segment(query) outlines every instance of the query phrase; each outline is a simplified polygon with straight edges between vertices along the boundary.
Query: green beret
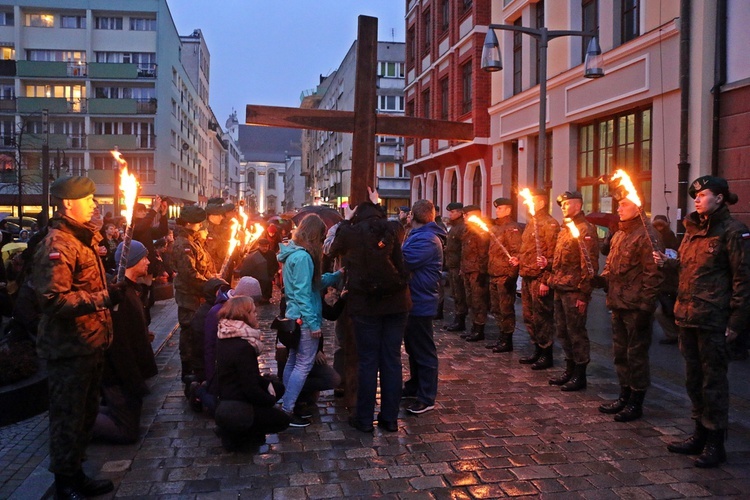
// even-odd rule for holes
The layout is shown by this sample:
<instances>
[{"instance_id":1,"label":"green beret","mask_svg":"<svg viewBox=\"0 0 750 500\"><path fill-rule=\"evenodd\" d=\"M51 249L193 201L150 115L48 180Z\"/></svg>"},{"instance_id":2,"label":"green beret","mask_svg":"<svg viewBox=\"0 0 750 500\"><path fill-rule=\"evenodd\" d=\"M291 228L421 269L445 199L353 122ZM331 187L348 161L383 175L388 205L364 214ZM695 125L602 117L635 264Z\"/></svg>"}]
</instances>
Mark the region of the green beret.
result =
<instances>
[{"instance_id":1,"label":"green beret","mask_svg":"<svg viewBox=\"0 0 750 500\"><path fill-rule=\"evenodd\" d=\"M493 202L494 207L505 206L512 206L513 204L512 200L508 198L502 197L496 198Z\"/></svg>"},{"instance_id":2,"label":"green beret","mask_svg":"<svg viewBox=\"0 0 750 500\"><path fill-rule=\"evenodd\" d=\"M578 199L583 200L582 194L578 191L566 191L559 195L556 199L557 205L561 206L563 201L574 199Z\"/></svg>"},{"instance_id":3,"label":"green beret","mask_svg":"<svg viewBox=\"0 0 750 500\"><path fill-rule=\"evenodd\" d=\"M473 211L481 211L480 207L478 205L472 204L473 205L464 206L463 209L462 208L464 214L469 213Z\"/></svg>"},{"instance_id":4,"label":"green beret","mask_svg":"<svg viewBox=\"0 0 750 500\"><path fill-rule=\"evenodd\" d=\"M463 208L463 204L459 202L452 202L447 205L446 209L449 211L456 210L460 210Z\"/></svg>"},{"instance_id":5,"label":"green beret","mask_svg":"<svg viewBox=\"0 0 750 500\"><path fill-rule=\"evenodd\" d=\"M706 189L710 190L717 195L722 194L726 197L729 192L729 187L727 181L723 178L709 175L705 175L698 178L694 181L689 188L688 193L694 200L697 193Z\"/></svg>"},{"instance_id":6,"label":"green beret","mask_svg":"<svg viewBox=\"0 0 750 500\"><path fill-rule=\"evenodd\" d=\"M227 213L235 210L235 208L236 208L234 204L230 202L223 204L222 207L224 211L224 213Z\"/></svg>"},{"instance_id":7,"label":"green beret","mask_svg":"<svg viewBox=\"0 0 750 500\"><path fill-rule=\"evenodd\" d=\"M223 205L224 203L224 199L220 197L214 197L209 199L208 198L207 205Z\"/></svg>"},{"instance_id":8,"label":"green beret","mask_svg":"<svg viewBox=\"0 0 750 500\"><path fill-rule=\"evenodd\" d=\"M183 208L180 213L180 217L184 222L194 224L203 222L206 218L206 211L202 208L195 205L190 205Z\"/></svg>"},{"instance_id":9,"label":"green beret","mask_svg":"<svg viewBox=\"0 0 750 500\"><path fill-rule=\"evenodd\" d=\"M222 205L210 204L208 204L205 209L206 215L222 215L226 212Z\"/></svg>"},{"instance_id":10,"label":"green beret","mask_svg":"<svg viewBox=\"0 0 750 500\"><path fill-rule=\"evenodd\" d=\"M59 199L65 199L74 200L81 199L93 194L96 189L95 183L87 177L77 176L71 176L67 177L61 177L54 181L50 188L50 194Z\"/></svg>"}]
</instances>

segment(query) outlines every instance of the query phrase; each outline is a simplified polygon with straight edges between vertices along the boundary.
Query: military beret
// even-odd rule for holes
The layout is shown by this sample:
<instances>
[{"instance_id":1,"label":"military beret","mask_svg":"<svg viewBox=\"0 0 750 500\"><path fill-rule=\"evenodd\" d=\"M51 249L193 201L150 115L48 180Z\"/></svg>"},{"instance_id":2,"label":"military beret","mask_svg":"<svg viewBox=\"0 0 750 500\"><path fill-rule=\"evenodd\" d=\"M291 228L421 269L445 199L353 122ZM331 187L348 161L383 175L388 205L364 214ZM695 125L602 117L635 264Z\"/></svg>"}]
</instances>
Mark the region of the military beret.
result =
<instances>
[{"instance_id":1,"label":"military beret","mask_svg":"<svg viewBox=\"0 0 750 500\"><path fill-rule=\"evenodd\" d=\"M656 215L653 219L653 220L652 224L656 224L658 222L664 223L666 225L670 224L666 216L664 215Z\"/></svg>"},{"instance_id":2,"label":"military beret","mask_svg":"<svg viewBox=\"0 0 750 500\"><path fill-rule=\"evenodd\" d=\"M222 205L222 207L224 211L224 213L227 213L232 211L235 210L235 206L233 203L229 202Z\"/></svg>"},{"instance_id":3,"label":"military beret","mask_svg":"<svg viewBox=\"0 0 750 500\"><path fill-rule=\"evenodd\" d=\"M223 205L225 201L223 198L219 197L215 197L208 199L207 204L208 205Z\"/></svg>"},{"instance_id":4,"label":"military beret","mask_svg":"<svg viewBox=\"0 0 750 500\"><path fill-rule=\"evenodd\" d=\"M469 213L473 211L481 211L481 209L478 205L472 204L473 205L468 205L463 207L463 213Z\"/></svg>"},{"instance_id":5,"label":"military beret","mask_svg":"<svg viewBox=\"0 0 750 500\"><path fill-rule=\"evenodd\" d=\"M447 205L446 209L449 211L455 210L459 210L463 208L463 204L459 202L452 202Z\"/></svg>"},{"instance_id":6,"label":"military beret","mask_svg":"<svg viewBox=\"0 0 750 500\"><path fill-rule=\"evenodd\" d=\"M222 215L226 212L225 211L222 205L210 204L208 204L205 209L206 213L206 215Z\"/></svg>"},{"instance_id":7,"label":"military beret","mask_svg":"<svg viewBox=\"0 0 750 500\"><path fill-rule=\"evenodd\" d=\"M126 268L128 269L133 267L141 261L145 257L148 255L148 251L143 244L136 240L131 240L130 247L127 259ZM115 262L119 263L124 246L124 242L120 242L117 247L114 256Z\"/></svg>"},{"instance_id":8,"label":"military beret","mask_svg":"<svg viewBox=\"0 0 750 500\"><path fill-rule=\"evenodd\" d=\"M180 213L180 217L185 223L189 223L194 224L203 222L206 218L206 211L202 208L195 205L190 205L183 208Z\"/></svg>"},{"instance_id":9,"label":"military beret","mask_svg":"<svg viewBox=\"0 0 750 500\"><path fill-rule=\"evenodd\" d=\"M578 199L583 200L582 194L578 191L566 191L559 195L556 199L558 205L561 206L563 201L574 199Z\"/></svg>"},{"instance_id":10,"label":"military beret","mask_svg":"<svg viewBox=\"0 0 750 500\"><path fill-rule=\"evenodd\" d=\"M545 196L548 194L546 190L545 189L533 187L534 188L529 188L530 192L531 192L532 196Z\"/></svg>"},{"instance_id":11,"label":"military beret","mask_svg":"<svg viewBox=\"0 0 750 500\"><path fill-rule=\"evenodd\" d=\"M727 182L724 178L708 175L706 175L695 179L689 188L688 192L691 198L695 199L697 193L706 189L710 190L716 194L721 194L728 195L729 191L729 187Z\"/></svg>"},{"instance_id":12,"label":"military beret","mask_svg":"<svg viewBox=\"0 0 750 500\"><path fill-rule=\"evenodd\" d=\"M505 206L512 206L513 203L511 199L503 197L498 197L500 198L496 198L493 202L494 207Z\"/></svg>"},{"instance_id":13,"label":"military beret","mask_svg":"<svg viewBox=\"0 0 750 500\"><path fill-rule=\"evenodd\" d=\"M410 211L410 207L406 206L401 206L400 208L399 206L399 211L402 212L408 212Z\"/></svg>"},{"instance_id":14,"label":"military beret","mask_svg":"<svg viewBox=\"0 0 750 500\"><path fill-rule=\"evenodd\" d=\"M61 199L67 199L74 200L84 198L94 193L96 189L95 183L89 177L75 176L61 177L54 181L50 188L50 194L55 197Z\"/></svg>"}]
</instances>

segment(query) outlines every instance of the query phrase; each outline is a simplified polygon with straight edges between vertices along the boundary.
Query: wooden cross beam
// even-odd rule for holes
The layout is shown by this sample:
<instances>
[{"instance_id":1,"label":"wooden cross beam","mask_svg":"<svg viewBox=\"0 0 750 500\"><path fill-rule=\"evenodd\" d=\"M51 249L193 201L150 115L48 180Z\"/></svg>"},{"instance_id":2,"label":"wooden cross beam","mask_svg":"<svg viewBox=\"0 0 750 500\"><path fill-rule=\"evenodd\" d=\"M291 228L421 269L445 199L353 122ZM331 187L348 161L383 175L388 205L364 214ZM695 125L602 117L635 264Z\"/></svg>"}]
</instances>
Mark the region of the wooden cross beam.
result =
<instances>
[{"instance_id":1,"label":"wooden cross beam","mask_svg":"<svg viewBox=\"0 0 750 500\"><path fill-rule=\"evenodd\" d=\"M367 186L375 187L376 135L417 137L464 141L471 141L475 137L472 123L446 121L393 115L377 114L377 96L376 89L377 67L377 18L366 16L358 16L358 38L356 60L354 111L346 111L246 105L246 124L291 128L326 130L353 134L352 168L350 202L352 206L367 199Z\"/></svg>"}]
</instances>

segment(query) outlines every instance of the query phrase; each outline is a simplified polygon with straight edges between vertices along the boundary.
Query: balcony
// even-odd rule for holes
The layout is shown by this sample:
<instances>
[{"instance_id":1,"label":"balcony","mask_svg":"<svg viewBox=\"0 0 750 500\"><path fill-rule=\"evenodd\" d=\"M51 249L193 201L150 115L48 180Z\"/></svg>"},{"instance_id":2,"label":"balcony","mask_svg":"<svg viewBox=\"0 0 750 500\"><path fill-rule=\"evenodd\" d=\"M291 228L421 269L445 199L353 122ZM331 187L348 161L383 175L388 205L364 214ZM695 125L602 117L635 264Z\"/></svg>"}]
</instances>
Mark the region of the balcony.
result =
<instances>
[{"instance_id":1,"label":"balcony","mask_svg":"<svg viewBox=\"0 0 750 500\"><path fill-rule=\"evenodd\" d=\"M90 150L112 150L116 146L121 150L131 150L138 149L138 136L134 135L88 135L88 146Z\"/></svg>"},{"instance_id":2,"label":"balcony","mask_svg":"<svg viewBox=\"0 0 750 500\"><path fill-rule=\"evenodd\" d=\"M38 113L45 109L50 113L62 114L73 113L85 113L87 110L87 103L85 99L48 98L36 97L17 97L17 112L27 114Z\"/></svg>"},{"instance_id":3,"label":"balcony","mask_svg":"<svg viewBox=\"0 0 750 500\"><path fill-rule=\"evenodd\" d=\"M11 77L16 76L16 60L0 60L0 76Z\"/></svg>"},{"instance_id":4,"label":"balcony","mask_svg":"<svg viewBox=\"0 0 750 500\"><path fill-rule=\"evenodd\" d=\"M156 78L157 72L157 64L151 64L115 63L88 63L88 75L90 78L113 79L128 79L147 78L151 79Z\"/></svg>"},{"instance_id":5,"label":"balcony","mask_svg":"<svg viewBox=\"0 0 750 500\"><path fill-rule=\"evenodd\" d=\"M93 98L89 100L88 112L92 114L103 114L107 115L118 114L156 114L157 103L156 99L147 99L143 100L131 99L117 99Z\"/></svg>"},{"instance_id":6,"label":"balcony","mask_svg":"<svg viewBox=\"0 0 750 500\"><path fill-rule=\"evenodd\" d=\"M0 98L0 112L5 111L16 112L16 102L15 98Z\"/></svg>"}]
</instances>

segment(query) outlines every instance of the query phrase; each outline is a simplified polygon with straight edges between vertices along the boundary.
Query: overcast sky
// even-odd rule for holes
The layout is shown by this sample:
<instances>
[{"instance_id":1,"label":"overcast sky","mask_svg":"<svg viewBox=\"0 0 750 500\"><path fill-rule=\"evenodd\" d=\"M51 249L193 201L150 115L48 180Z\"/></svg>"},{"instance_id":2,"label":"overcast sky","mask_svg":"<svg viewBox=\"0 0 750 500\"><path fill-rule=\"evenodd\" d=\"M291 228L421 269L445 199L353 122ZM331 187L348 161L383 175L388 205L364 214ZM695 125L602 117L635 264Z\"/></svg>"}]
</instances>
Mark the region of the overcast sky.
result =
<instances>
[{"instance_id":1,"label":"overcast sky","mask_svg":"<svg viewBox=\"0 0 750 500\"><path fill-rule=\"evenodd\" d=\"M357 19L360 14L378 17L379 41L404 41L405 0L212 0L167 0L179 35L187 35L197 28L201 29L211 54L210 93L210 104L222 127L232 109L237 110L240 123L244 122L246 104L259 104L298 107L300 92L316 87L320 74L327 75L338 67L357 36Z\"/></svg>"}]
</instances>

